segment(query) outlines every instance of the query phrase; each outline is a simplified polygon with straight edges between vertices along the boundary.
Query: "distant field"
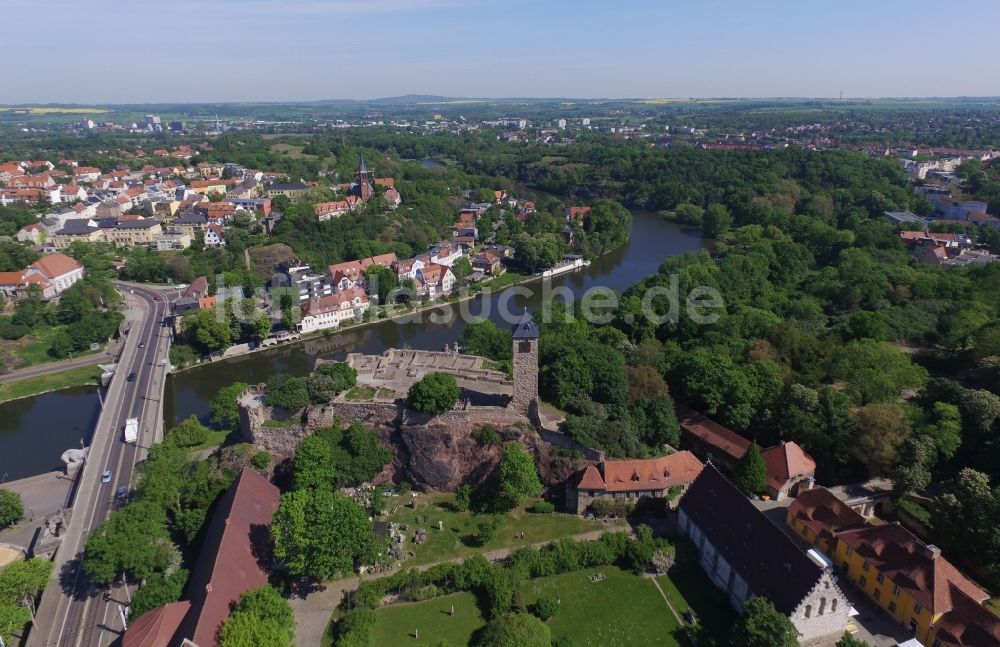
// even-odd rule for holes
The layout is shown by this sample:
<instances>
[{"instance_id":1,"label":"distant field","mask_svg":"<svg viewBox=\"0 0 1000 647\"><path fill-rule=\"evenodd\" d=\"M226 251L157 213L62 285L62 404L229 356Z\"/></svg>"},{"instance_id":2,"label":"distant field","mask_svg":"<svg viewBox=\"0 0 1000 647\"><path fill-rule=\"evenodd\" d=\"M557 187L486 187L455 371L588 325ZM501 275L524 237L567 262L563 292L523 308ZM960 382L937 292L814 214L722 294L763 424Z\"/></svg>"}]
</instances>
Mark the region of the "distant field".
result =
<instances>
[{"instance_id":1,"label":"distant field","mask_svg":"<svg viewBox=\"0 0 1000 647\"><path fill-rule=\"evenodd\" d=\"M60 114L103 114L109 112L109 109L95 108L61 107L3 107L0 111L9 111L27 114L39 115Z\"/></svg>"},{"instance_id":2,"label":"distant field","mask_svg":"<svg viewBox=\"0 0 1000 647\"><path fill-rule=\"evenodd\" d=\"M279 143L270 145L270 150L276 153L293 159L312 160L316 160L317 156L302 153L304 146L300 145L295 145L289 144Z\"/></svg>"}]
</instances>

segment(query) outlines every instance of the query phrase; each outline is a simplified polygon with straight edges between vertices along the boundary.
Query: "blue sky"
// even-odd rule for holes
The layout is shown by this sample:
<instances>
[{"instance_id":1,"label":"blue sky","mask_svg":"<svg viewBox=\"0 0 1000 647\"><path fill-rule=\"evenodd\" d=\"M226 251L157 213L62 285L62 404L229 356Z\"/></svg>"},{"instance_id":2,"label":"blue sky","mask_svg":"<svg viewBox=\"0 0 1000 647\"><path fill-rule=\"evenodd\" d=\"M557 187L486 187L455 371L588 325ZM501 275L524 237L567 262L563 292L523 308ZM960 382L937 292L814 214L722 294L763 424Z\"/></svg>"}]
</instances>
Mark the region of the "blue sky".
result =
<instances>
[{"instance_id":1,"label":"blue sky","mask_svg":"<svg viewBox=\"0 0 1000 647\"><path fill-rule=\"evenodd\" d=\"M1000 2L989 0L638 0L623 2L584 0L171 0L31 0L6 6L0 56L9 66L0 87L0 103L62 102L277 101L387 97L411 93L474 97L682 97L861 96L1000 96L1000 49L994 32L1000 23Z\"/></svg>"}]
</instances>

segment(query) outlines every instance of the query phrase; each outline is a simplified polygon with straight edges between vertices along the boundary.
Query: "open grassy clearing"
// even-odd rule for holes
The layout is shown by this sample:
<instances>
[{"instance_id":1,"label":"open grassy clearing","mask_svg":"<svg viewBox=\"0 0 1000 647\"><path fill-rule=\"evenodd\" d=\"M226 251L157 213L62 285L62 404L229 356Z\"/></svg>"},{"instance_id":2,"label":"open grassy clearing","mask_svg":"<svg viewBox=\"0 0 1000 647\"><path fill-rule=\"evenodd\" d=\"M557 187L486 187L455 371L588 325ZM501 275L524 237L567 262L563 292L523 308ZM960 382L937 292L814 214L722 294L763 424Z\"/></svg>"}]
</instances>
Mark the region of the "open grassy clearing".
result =
<instances>
[{"instance_id":1,"label":"open grassy clearing","mask_svg":"<svg viewBox=\"0 0 1000 647\"><path fill-rule=\"evenodd\" d=\"M533 498L505 516L494 540L481 547L468 544L465 538L472 533L482 516L466 511L459 511L454 504L454 495L450 494L417 495L415 510L409 506L409 495L387 498L386 508L394 513L387 516L387 520L407 525L410 530L404 531L408 539L404 549L413 552L415 556L403 562L406 566L436 562L504 548L516 548L597 530L618 530L623 528L565 513L534 514L526 510L537 501ZM417 527L427 528L427 540L419 546L411 541ZM443 521L443 530L438 530L438 520Z\"/></svg>"}]
</instances>

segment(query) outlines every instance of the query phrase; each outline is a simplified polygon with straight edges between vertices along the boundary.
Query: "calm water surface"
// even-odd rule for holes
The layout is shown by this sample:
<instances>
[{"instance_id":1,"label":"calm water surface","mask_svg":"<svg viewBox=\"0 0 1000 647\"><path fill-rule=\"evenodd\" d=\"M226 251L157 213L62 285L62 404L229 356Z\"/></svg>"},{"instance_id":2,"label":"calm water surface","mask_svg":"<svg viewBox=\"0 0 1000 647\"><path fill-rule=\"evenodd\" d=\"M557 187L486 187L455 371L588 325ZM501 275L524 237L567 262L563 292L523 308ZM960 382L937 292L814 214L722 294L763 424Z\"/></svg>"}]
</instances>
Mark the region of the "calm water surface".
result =
<instances>
[{"instance_id":1,"label":"calm water surface","mask_svg":"<svg viewBox=\"0 0 1000 647\"><path fill-rule=\"evenodd\" d=\"M486 316L503 325L502 312L519 312L540 307L543 298L541 282L520 286L531 295L510 295L503 291L460 304L444 306L436 311L440 316L431 321L425 312L421 322L401 320L387 321L304 342L188 370L168 378L165 402L165 417L168 428L192 414L207 422L210 401L219 388L235 381L251 383L262 382L280 371L304 376L310 372L316 359L342 359L348 352L380 353L389 347L437 350L458 340L466 321L458 315L459 307L475 316ZM553 278L552 288L564 286L578 296L593 287L605 287L623 291L655 272L666 257L700 249L701 241L698 233L662 219L651 213L636 210L629 242L624 246L595 260L589 268Z\"/></svg>"}]
</instances>

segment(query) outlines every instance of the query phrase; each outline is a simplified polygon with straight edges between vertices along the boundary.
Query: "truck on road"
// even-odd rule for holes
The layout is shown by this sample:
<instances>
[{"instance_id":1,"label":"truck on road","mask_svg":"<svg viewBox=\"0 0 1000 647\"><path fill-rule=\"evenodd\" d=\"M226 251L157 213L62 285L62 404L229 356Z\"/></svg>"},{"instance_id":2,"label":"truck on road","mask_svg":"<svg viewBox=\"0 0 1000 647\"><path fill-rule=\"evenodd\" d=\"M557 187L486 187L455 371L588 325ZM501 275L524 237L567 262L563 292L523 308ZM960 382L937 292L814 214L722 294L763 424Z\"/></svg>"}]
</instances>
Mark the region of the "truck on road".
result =
<instances>
[{"instance_id":1,"label":"truck on road","mask_svg":"<svg viewBox=\"0 0 1000 647\"><path fill-rule=\"evenodd\" d=\"M139 427L139 422L137 418L128 418L124 428L124 441L127 443L137 443Z\"/></svg>"}]
</instances>

